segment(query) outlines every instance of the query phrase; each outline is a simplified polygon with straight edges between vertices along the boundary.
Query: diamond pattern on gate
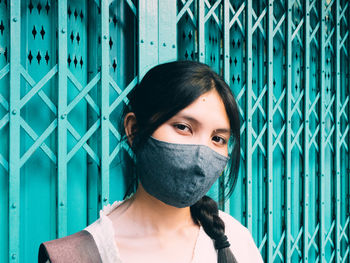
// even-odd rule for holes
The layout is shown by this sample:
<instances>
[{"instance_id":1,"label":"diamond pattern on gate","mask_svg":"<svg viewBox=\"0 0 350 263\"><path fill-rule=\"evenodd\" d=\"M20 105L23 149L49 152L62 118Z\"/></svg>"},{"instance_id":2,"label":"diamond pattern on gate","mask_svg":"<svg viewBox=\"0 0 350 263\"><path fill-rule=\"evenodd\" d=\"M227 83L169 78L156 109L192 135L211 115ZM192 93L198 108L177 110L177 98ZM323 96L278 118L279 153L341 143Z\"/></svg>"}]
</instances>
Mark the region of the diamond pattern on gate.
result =
<instances>
[{"instance_id":1,"label":"diamond pattern on gate","mask_svg":"<svg viewBox=\"0 0 350 263\"><path fill-rule=\"evenodd\" d=\"M340 153L345 155L344 159L349 158L349 115L349 90L341 88L340 93L339 117L340 121L340 126L339 143ZM349 1L340 1L339 18L340 26L340 34L339 45L340 57L346 58L345 61L349 61L349 56L348 51L346 47L349 47L349 22L348 15L350 10ZM349 224L350 218L348 214L346 214L346 207L350 204L345 202L345 211L341 212L340 219L339 239L340 249L340 261L345 262L349 259L350 247L349 232L350 228ZM341 86L346 85L344 86L349 86L349 75L350 69L348 63L340 64L341 72L347 73L346 77L342 74L340 75L341 81ZM346 168L342 165L340 173L341 181L342 183L347 184L345 179L348 174L342 167ZM341 166L343 163L341 160ZM349 214L349 209L347 211Z\"/></svg>"},{"instance_id":2,"label":"diamond pattern on gate","mask_svg":"<svg viewBox=\"0 0 350 263\"><path fill-rule=\"evenodd\" d=\"M333 141L335 137L335 114L334 116L335 108L335 85L333 84L335 80L333 73L335 69L335 50L334 39L336 38L335 29L336 25L334 9L336 8L336 1L330 1L325 8L325 13L326 17L325 24L326 24L325 41L326 53L325 51L326 61L325 86L326 90L325 99L325 138L323 138L325 142L325 156L333 156L335 152ZM333 262L335 255L335 243L333 239L335 231L335 221L332 215L332 221L325 221L325 236L324 249L327 255L326 260ZM330 176L332 175L334 167L327 167L325 172ZM334 197L329 195L324 198L332 198Z\"/></svg>"},{"instance_id":3,"label":"diamond pattern on gate","mask_svg":"<svg viewBox=\"0 0 350 263\"><path fill-rule=\"evenodd\" d=\"M244 70L244 59L243 46L245 34L244 23L245 2L241 0L242 1L230 1L229 6L230 14L229 18L230 32L230 71L231 75L230 82L230 86L235 96L238 108L240 115L242 121L240 131L242 138L245 134L246 128L245 101L246 91L245 79ZM245 148L242 142L241 147L241 157L244 162L245 160Z\"/></svg>"},{"instance_id":4,"label":"diamond pattern on gate","mask_svg":"<svg viewBox=\"0 0 350 263\"><path fill-rule=\"evenodd\" d=\"M195 0L177 0L178 12L177 16L178 48L178 60L197 60L198 56L198 40L198 31L197 22L198 20L197 13L195 9Z\"/></svg>"},{"instance_id":5,"label":"diamond pattern on gate","mask_svg":"<svg viewBox=\"0 0 350 263\"><path fill-rule=\"evenodd\" d=\"M252 20L252 28L251 32L252 36L252 53L253 57L252 68L253 72L252 77L252 88L250 92L251 96L251 119L252 127L250 131L252 135L246 134L244 136L251 136L252 148L245 151L249 151L249 153L252 159L256 160L254 156L260 156L263 160L267 158L267 150L266 146L267 132L267 114L266 110L267 100L267 88L268 88L266 76L266 72L263 72L261 77L257 69L266 62L266 54L260 50L265 50L266 42L266 28L265 26L267 22L267 5L266 1L262 2L257 1L253 1L253 5L251 10ZM267 223L265 218L259 227L262 227L259 248L259 249L263 255L267 249ZM265 217L266 214L267 200L264 200L261 205L261 209L266 212L262 215L258 215ZM262 187L266 192L266 184L265 186L266 174L264 169L260 176L264 176L264 181ZM240 4L242 5L236 6L239 11L244 3ZM244 96L246 99L246 85L244 85L244 90L245 92ZM237 22L237 30L241 30L240 26ZM245 110L246 105L244 103L241 108ZM246 122L248 116L244 116ZM243 39L242 44L243 46L244 41ZM230 72L235 72L234 70Z\"/></svg>"},{"instance_id":6,"label":"diamond pattern on gate","mask_svg":"<svg viewBox=\"0 0 350 263\"><path fill-rule=\"evenodd\" d=\"M32 98L36 95L38 95L44 103L51 111L56 117L57 113L57 108L53 101L52 101L42 89L56 74L58 70L56 64L42 79L36 82L34 80L24 68L20 65L20 71L21 75L26 82L31 88L21 99L19 103L16 108L20 111L20 109L25 107ZM33 141L33 144L26 151L21 157L20 162L20 167L24 164L38 148L41 148L45 154L50 158L55 165L57 161L56 156L54 152L51 148L46 145L45 141L54 131L57 126L57 118L51 121L50 125L43 131L40 137L36 132L26 121L21 115L20 117L20 126Z\"/></svg>"},{"instance_id":7,"label":"diamond pattern on gate","mask_svg":"<svg viewBox=\"0 0 350 263\"><path fill-rule=\"evenodd\" d=\"M0 131L3 132L2 129L5 129L9 122L9 103L1 93L0 94L0 113L4 111L3 115L0 115ZM9 76L9 63L7 63L0 71L0 81L4 81L7 79L5 78ZM6 158L1 152L0 155L0 166L7 172L8 172L9 166L8 160L6 160Z\"/></svg>"},{"instance_id":8,"label":"diamond pattern on gate","mask_svg":"<svg viewBox=\"0 0 350 263\"><path fill-rule=\"evenodd\" d=\"M109 159L110 164L114 160L121 149L125 149L128 154L133 157L132 151L126 142L122 140L121 136L117 128L119 124L119 119L122 103L126 105L129 103L127 96L138 83L138 78L135 69L130 67L135 62L127 63L131 59L127 57L123 58L122 53L128 52L130 56L130 50L135 50L136 39L126 40L132 42L134 46L121 49L117 42L121 40L117 37L122 34L126 38L131 33L120 24L125 23L125 22L117 11L118 9L118 4L123 4L117 1L116 1L110 5L110 20L109 18L110 38L109 42L110 50L110 60L108 82L109 82L110 94L109 114L111 117L109 122L110 142L117 142L109 145L111 149ZM128 28L136 28L137 18L137 13L136 4L131 0L124 0L124 16L128 12L132 19ZM122 70L127 68L131 73L128 75L122 73ZM131 52L131 56L136 60L136 54Z\"/></svg>"},{"instance_id":9,"label":"diamond pattern on gate","mask_svg":"<svg viewBox=\"0 0 350 263\"><path fill-rule=\"evenodd\" d=\"M218 1L210 0L204 0L205 10L204 14L205 34L205 41L206 45L205 47L206 53L205 55L207 64L218 73L220 74L219 69L220 71L220 57L222 33L222 25L221 23L222 17L221 17L223 5L222 4L222 0L216 0Z\"/></svg>"},{"instance_id":10,"label":"diamond pattern on gate","mask_svg":"<svg viewBox=\"0 0 350 263\"><path fill-rule=\"evenodd\" d=\"M100 127L100 107L97 102L97 98L92 94L100 82L100 73L95 74L87 84L87 78L83 75L87 67L87 58L84 52L84 45L81 44L86 42L87 14L74 2L69 2L67 6L68 30L68 37L67 41L68 46L67 71L67 105L65 113L59 118L66 118L67 136L67 155L65 161L68 164L81 148L84 150L99 167L100 159L97 149L93 149L89 144L89 140L96 134ZM85 124L86 113L89 109L97 117L92 123ZM84 120L81 119L83 115Z\"/></svg>"},{"instance_id":11,"label":"diamond pattern on gate","mask_svg":"<svg viewBox=\"0 0 350 263\"><path fill-rule=\"evenodd\" d=\"M279 158L280 162L279 165L274 164L274 172L276 175L283 172L284 168L285 152L284 144L285 146L286 120L285 112L286 96L286 85L284 85L283 76L285 71L283 67L277 74L273 74L271 95L272 99L272 158ZM285 1L274 1L273 6L273 27L272 31L273 43L272 52L274 61L282 63L284 54L283 49L285 42L285 38L286 10ZM282 262L284 261L286 233L285 227L283 223L284 219L284 211L283 207L286 206L280 198L274 198L274 200L270 200L277 209L281 211L281 212L276 211L275 213L279 213L280 220L282 221L279 228L274 227L274 240L272 241L273 245L273 254L272 261ZM277 177L273 177L276 178L274 184L279 186L279 188L284 189L284 180L277 180ZM275 68L272 72L276 72ZM281 190L281 194L285 191Z\"/></svg>"},{"instance_id":12,"label":"diamond pattern on gate","mask_svg":"<svg viewBox=\"0 0 350 263\"><path fill-rule=\"evenodd\" d=\"M316 170L319 165L317 157L319 154L319 148L318 143L320 139L320 125L319 110L321 101L320 99L321 95L319 87L318 77L319 67L320 67L318 62L319 46L317 40L320 36L320 19L318 1L314 0L309 3L310 30L309 35L309 43L305 43L310 47L310 70L309 79L310 79L308 87L303 87L309 89L308 113L309 123L309 134L308 132L309 147L307 150L310 154L309 169L314 169ZM319 249L318 245L319 225L318 219L312 220L310 216L308 229L309 233L305 233L308 238L308 249L307 253L310 260L319 258ZM316 192L317 192L315 179L311 177L309 182L310 188L315 189L309 193L309 200L317 200ZM316 210L310 211L310 214L317 213ZM312 160L315 155L314 161L310 161Z\"/></svg>"},{"instance_id":13,"label":"diamond pattern on gate","mask_svg":"<svg viewBox=\"0 0 350 263\"><path fill-rule=\"evenodd\" d=\"M304 117L303 113L304 93L304 89L301 88L303 79L302 74L302 70L303 62L302 60L303 36L304 14L303 7L300 2L301 1L296 0L292 6L291 29L292 51L292 73L291 110L291 139L290 137L291 142L290 149L292 153L292 165L299 163L299 158L303 158L303 148L302 144L303 138L303 130L304 126L303 123ZM296 223L295 229L291 233L290 239L291 243L290 255L288 255L292 260L299 261L302 257L302 239L304 231L302 223ZM295 201L292 197L292 214L296 214L301 218L299 205L293 205L301 202L300 198ZM297 174L301 173L302 169L299 165L293 169L297 169ZM292 188L292 192L297 189Z\"/></svg>"},{"instance_id":14,"label":"diamond pattern on gate","mask_svg":"<svg viewBox=\"0 0 350 263\"><path fill-rule=\"evenodd\" d=\"M68 103L66 111L66 115L68 116L78 103L85 100L89 106L93 109L98 116L100 115L100 109L96 103L88 93L96 86L100 79L100 73L98 73L84 88L69 69L68 71L68 78L73 87L75 87L78 93L71 102ZM90 157L94 160L96 164L100 165L100 158L96 153L87 143L88 139L97 131L100 126L100 119L96 120L96 121L88 130L85 134L81 135L74 127L71 122L67 119L67 130L73 137L77 142L67 153L67 163L72 158L81 147L83 147Z\"/></svg>"}]
</instances>

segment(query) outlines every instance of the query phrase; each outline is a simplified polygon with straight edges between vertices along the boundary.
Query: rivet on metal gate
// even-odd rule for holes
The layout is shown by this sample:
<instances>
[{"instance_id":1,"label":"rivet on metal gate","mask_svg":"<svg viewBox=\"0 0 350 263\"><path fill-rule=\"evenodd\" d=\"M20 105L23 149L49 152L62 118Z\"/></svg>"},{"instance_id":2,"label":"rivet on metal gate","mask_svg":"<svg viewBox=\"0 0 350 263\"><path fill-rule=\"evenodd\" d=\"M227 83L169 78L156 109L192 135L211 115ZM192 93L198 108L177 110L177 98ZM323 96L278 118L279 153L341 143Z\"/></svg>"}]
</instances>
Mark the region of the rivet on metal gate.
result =
<instances>
[{"instance_id":1,"label":"rivet on metal gate","mask_svg":"<svg viewBox=\"0 0 350 263\"><path fill-rule=\"evenodd\" d=\"M203 56L203 53L201 51L200 55Z\"/></svg>"},{"instance_id":2,"label":"rivet on metal gate","mask_svg":"<svg viewBox=\"0 0 350 263\"><path fill-rule=\"evenodd\" d=\"M12 208L16 208L16 204L14 202L12 205Z\"/></svg>"},{"instance_id":3,"label":"rivet on metal gate","mask_svg":"<svg viewBox=\"0 0 350 263\"><path fill-rule=\"evenodd\" d=\"M60 206L64 206L64 203L62 202L60 202Z\"/></svg>"},{"instance_id":4,"label":"rivet on metal gate","mask_svg":"<svg viewBox=\"0 0 350 263\"><path fill-rule=\"evenodd\" d=\"M175 44L174 45L173 43L172 48L175 48Z\"/></svg>"},{"instance_id":5,"label":"rivet on metal gate","mask_svg":"<svg viewBox=\"0 0 350 263\"><path fill-rule=\"evenodd\" d=\"M65 29L62 29L61 32L62 33L64 34L66 31Z\"/></svg>"},{"instance_id":6,"label":"rivet on metal gate","mask_svg":"<svg viewBox=\"0 0 350 263\"><path fill-rule=\"evenodd\" d=\"M65 119L66 118L66 114L62 114L61 117L61 119Z\"/></svg>"},{"instance_id":7,"label":"rivet on metal gate","mask_svg":"<svg viewBox=\"0 0 350 263\"><path fill-rule=\"evenodd\" d=\"M103 201L105 202L109 199L106 198L104 198Z\"/></svg>"},{"instance_id":8,"label":"rivet on metal gate","mask_svg":"<svg viewBox=\"0 0 350 263\"><path fill-rule=\"evenodd\" d=\"M153 45L155 43L152 41L151 40L150 45Z\"/></svg>"},{"instance_id":9,"label":"rivet on metal gate","mask_svg":"<svg viewBox=\"0 0 350 263\"><path fill-rule=\"evenodd\" d=\"M16 18L17 17L13 18L13 22L17 22L19 20Z\"/></svg>"},{"instance_id":10,"label":"rivet on metal gate","mask_svg":"<svg viewBox=\"0 0 350 263\"><path fill-rule=\"evenodd\" d=\"M108 118L106 114L104 117L103 115L103 120L107 120Z\"/></svg>"},{"instance_id":11,"label":"rivet on metal gate","mask_svg":"<svg viewBox=\"0 0 350 263\"><path fill-rule=\"evenodd\" d=\"M107 35L103 35L105 36L102 38L107 39L108 38Z\"/></svg>"},{"instance_id":12,"label":"rivet on metal gate","mask_svg":"<svg viewBox=\"0 0 350 263\"><path fill-rule=\"evenodd\" d=\"M16 259L16 254L12 254L12 259Z\"/></svg>"},{"instance_id":13,"label":"rivet on metal gate","mask_svg":"<svg viewBox=\"0 0 350 263\"><path fill-rule=\"evenodd\" d=\"M143 43L144 43L144 40L141 39L140 42Z\"/></svg>"},{"instance_id":14,"label":"rivet on metal gate","mask_svg":"<svg viewBox=\"0 0 350 263\"><path fill-rule=\"evenodd\" d=\"M12 112L13 115L16 115L17 113L16 109L15 111L14 109Z\"/></svg>"},{"instance_id":15,"label":"rivet on metal gate","mask_svg":"<svg viewBox=\"0 0 350 263\"><path fill-rule=\"evenodd\" d=\"M163 46L166 47L166 43L163 43Z\"/></svg>"}]
</instances>

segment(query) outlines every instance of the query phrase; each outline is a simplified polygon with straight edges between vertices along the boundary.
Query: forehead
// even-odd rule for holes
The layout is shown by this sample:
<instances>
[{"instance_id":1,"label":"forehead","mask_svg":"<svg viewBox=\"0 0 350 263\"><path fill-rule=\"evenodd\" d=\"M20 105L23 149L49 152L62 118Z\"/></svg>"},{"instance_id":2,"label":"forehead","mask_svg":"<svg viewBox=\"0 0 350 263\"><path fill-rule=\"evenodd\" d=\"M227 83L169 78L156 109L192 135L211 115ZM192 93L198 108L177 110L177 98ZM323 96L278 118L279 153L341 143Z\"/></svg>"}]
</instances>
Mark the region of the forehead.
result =
<instances>
[{"instance_id":1,"label":"forehead","mask_svg":"<svg viewBox=\"0 0 350 263\"><path fill-rule=\"evenodd\" d=\"M203 94L196 100L178 113L176 116L188 116L193 118L197 120L198 122L206 124L210 124L213 126L219 126L216 128L221 128L230 129L230 123L226 111L224 104L219 94L216 90L212 90Z\"/></svg>"}]
</instances>

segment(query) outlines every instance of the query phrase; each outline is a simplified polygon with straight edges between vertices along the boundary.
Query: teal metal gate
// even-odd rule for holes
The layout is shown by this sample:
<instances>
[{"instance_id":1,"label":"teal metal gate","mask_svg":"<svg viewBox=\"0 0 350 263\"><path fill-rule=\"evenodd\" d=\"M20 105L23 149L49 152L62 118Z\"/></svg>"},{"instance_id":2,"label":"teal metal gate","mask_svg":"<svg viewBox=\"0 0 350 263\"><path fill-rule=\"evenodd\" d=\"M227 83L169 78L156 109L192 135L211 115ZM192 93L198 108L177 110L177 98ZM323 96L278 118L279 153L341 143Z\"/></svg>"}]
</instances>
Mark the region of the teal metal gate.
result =
<instances>
[{"instance_id":1,"label":"teal metal gate","mask_svg":"<svg viewBox=\"0 0 350 263\"><path fill-rule=\"evenodd\" d=\"M156 64L177 59L199 60L206 63L223 76L232 89L240 106L242 143L240 176L234 194L223 208L249 228L266 262L350 262L350 179L349 137L350 47L350 6L347 0L133 0L59 0L0 0L0 262L35 262L39 244L44 241L76 232L96 220L100 207L123 197L124 182L117 156L122 151L130 152L126 145L119 143L120 136L117 130L120 110L123 104L128 103L127 95L147 70ZM224 192L221 181L209 192L214 197Z\"/></svg>"}]
</instances>

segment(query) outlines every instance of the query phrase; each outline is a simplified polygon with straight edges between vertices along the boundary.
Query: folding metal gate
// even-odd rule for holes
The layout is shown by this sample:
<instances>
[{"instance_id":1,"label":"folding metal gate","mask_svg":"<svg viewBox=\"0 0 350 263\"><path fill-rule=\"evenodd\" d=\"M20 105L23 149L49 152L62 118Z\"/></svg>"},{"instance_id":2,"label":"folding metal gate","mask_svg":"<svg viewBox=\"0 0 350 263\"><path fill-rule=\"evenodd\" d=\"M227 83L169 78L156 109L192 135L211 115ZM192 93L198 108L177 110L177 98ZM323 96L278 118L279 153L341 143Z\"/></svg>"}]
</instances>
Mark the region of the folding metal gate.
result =
<instances>
[{"instance_id":1,"label":"folding metal gate","mask_svg":"<svg viewBox=\"0 0 350 263\"><path fill-rule=\"evenodd\" d=\"M125 188L120 164L117 157L121 150L131 153L125 145L119 143L120 136L117 130L120 110L123 104L128 102L127 95L147 70L156 64L177 59L199 60L206 63L223 76L232 89L240 106L242 143L240 176L235 192L224 208L249 228L266 262L349 262L350 215L349 144L349 67L350 59L349 22L350 12L349 1L343 0L138 0L72 0L1 0L0 8L0 262L35 262L39 244L44 241L76 232L95 220L101 207L123 197ZM210 193L214 197L224 191L217 183Z\"/></svg>"}]
</instances>

